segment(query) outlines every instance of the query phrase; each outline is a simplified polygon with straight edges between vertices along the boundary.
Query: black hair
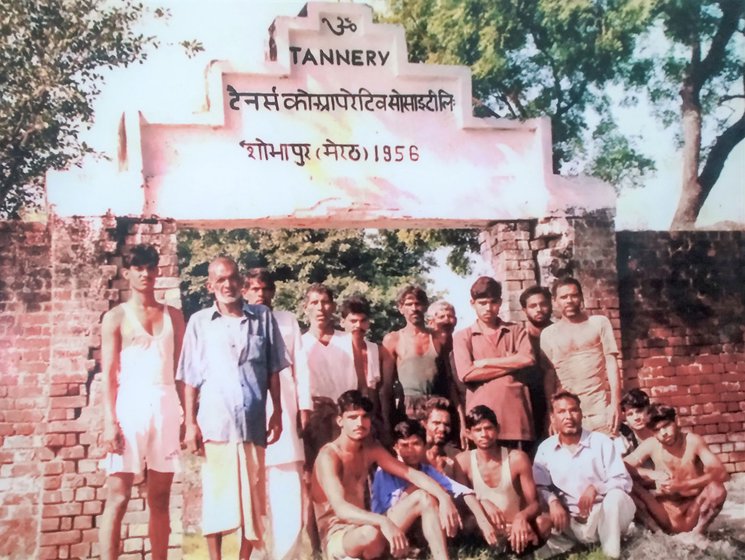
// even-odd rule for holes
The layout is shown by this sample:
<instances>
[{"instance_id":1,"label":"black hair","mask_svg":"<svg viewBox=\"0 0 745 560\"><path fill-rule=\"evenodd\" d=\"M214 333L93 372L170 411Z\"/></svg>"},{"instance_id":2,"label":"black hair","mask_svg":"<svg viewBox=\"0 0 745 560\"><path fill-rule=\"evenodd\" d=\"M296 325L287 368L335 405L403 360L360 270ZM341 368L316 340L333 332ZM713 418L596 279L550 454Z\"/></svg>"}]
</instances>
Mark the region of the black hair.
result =
<instances>
[{"instance_id":1,"label":"black hair","mask_svg":"<svg viewBox=\"0 0 745 560\"><path fill-rule=\"evenodd\" d=\"M581 402L579 397L575 394L571 392L565 390L561 390L552 395L550 400L551 402L551 412L554 408L554 404L560 400L566 400L566 399L574 401L578 407L581 407Z\"/></svg>"},{"instance_id":2,"label":"black hair","mask_svg":"<svg viewBox=\"0 0 745 560\"><path fill-rule=\"evenodd\" d=\"M452 415L452 409L450 401L447 398L439 396L433 396L428 399L424 404L424 412L423 417L424 421L428 420L430 415L433 411L438 410L445 411Z\"/></svg>"},{"instance_id":3,"label":"black hair","mask_svg":"<svg viewBox=\"0 0 745 560\"><path fill-rule=\"evenodd\" d=\"M372 401L357 390L348 390L340 395L337 401L338 413L340 416L345 412L361 409L368 413L371 413L373 409L373 405Z\"/></svg>"},{"instance_id":4,"label":"black hair","mask_svg":"<svg viewBox=\"0 0 745 560\"><path fill-rule=\"evenodd\" d=\"M473 283L470 289L470 295L472 300L486 298L498 300L501 299L502 293L502 287L500 283L493 278L486 276L481 276Z\"/></svg>"},{"instance_id":5,"label":"black hair","mask_svg":"<svg viewBox=\"0 0 745 560\"><path fill-rule=\"evenodd\" d=\"M580 297L583 297L583 293L581 284L578 280L572 277L565 277L557 279L553 284L551 291L555 299L559 288L565 286L571 285L576 286Z\"/></svg>"},{"instance_id":6,"label":"black hair","mask_svg":"<svg viewBox=\"0 0 745 560\"><path fill-rule=\"evenodd\" d=\"M342 303L340 309L341 317L344 318L351 313L354 314L362 314L369 318L371 314L371 309L368 300L363 296L356 294L345 299Z\"/></svg>"},{"instance_id":7,"label":"black hair","mask_svg":"<svg viewBox=\"0 0 745 560\"><path fill-rule=\"evenodd\" d=\"M496 416L493 410L485 405L478 405L471 408L465 417L465 426L469 430L479 423L484 420L491 422L497 429L499 426Z\"/></svg>"},{"instance_id":8,"label":"black hair","mask_svg":"<svg viewBox=\"0 0 745 560\"><path fill-rule=\"evenodd\" d=\"M157 250L153 245L145 244L139 244L131 247L124 258L124 268L139 267L146 267L148 268L157 267L159 263L159 255Z\"/></svg>"},{"instance_id":9,"label":"black hair","mask_svg":"<svg viewBox=\"0 0 745 560\"><path fill-rule=\"evenodd\" d=\"M621 408L622 410L635 409L645 409L650 406L650 400L648 394L640 388L633 388L626 393L622 398L620 402Z\"/></svg>"},{"instance_id":10,"label":"black hair","mask_svg":"<svg viewBox=\"0 0 745 560\"><path fill-rule=\"evenodd\" d=\"M397 305L400 306L404 303L406 297L410 295L414 297L416 301L424 304L425 306L429 304L429 300L425 290L418 286L410 285L406 285L399 293L397 299Z\"/></svg>"},{"instance_id":11,"label":"black hair","mask_svg":"<svg viewBox=\"0 0 745 560\"><path fill-rule=\"evenodd\" d=\"M527 305L527 300L531 297L535 295L543 295L547 299L550 305L551 299L551 293L548 288L543 286L533 285L524 290L519 297L519 302L522 308L525 309Z\"/></svg>"},{"instance_id":12,"label":"black hair","mask_svg":"<svg viewBox=\"0 0 745 560\"><path fill-rule=\"evenodd\" d=\"M426 441L426 432L421 423L409 418L398 423L393 429L393 441L395 443L402 439L406 439L413 436L419 437L423 442Z\"/></svg>"},{"instance_id":13,"label":"black hair","mask_svg":"<svg viewBox=\"0 0 745 560\"><path fill-rule=\"evenodd\" d=\"M269 272L266 268L260 267L256 267L248 270L245 276L246 287L248 285L250 280L256 280L262 282L272 291L276 290L276 286L274 280Z\"/></svg>"},{"instance_id":14,"label":"black hair","mask_svg":"<svg viewBox=\"0 0 745 560\"><path fill-rule=\"evenodd\" d=\"M674 407L661 404L654 404L650 406L649 413L649 419L647 423L647 427L652 430L655 431L659 423L671 421L669 422L675 421L677 415L676 410Z\"/></svg>"}]
</instances>

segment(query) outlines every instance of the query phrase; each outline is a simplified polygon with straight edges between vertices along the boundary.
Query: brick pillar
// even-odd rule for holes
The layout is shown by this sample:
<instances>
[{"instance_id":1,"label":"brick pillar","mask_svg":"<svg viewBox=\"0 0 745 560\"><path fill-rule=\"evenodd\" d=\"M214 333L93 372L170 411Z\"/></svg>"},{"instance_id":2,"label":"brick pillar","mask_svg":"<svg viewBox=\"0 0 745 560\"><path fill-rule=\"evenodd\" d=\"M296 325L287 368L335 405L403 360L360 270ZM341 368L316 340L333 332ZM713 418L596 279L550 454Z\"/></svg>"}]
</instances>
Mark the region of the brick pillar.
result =
<instances>
[{"instance_id":1,"label":"brick pillar","mask_svg":"<svg viewBox=\"0 0 745 560\"><path fill-rule=\"evenodd\" d=\"M175 222L169 221L106 217L102 218L50 218L48 224L0 223L0 361L3 365L0 382L0 555L16 558L97 558L99 517L105 500L104 475L97 465L103 454L98 444L102 426L100 387L100 324L102 315L126 296L126 284L121 276L121 253L129 245L147 241L160 247L162 267L157 286L159 298L178 303ZM125 559L143 558L148 548L144 488L135 488L123 528ZM173 487L171 544L174 558L181 557L181 489L179 481Z\"/></svg>"}]
</instances>

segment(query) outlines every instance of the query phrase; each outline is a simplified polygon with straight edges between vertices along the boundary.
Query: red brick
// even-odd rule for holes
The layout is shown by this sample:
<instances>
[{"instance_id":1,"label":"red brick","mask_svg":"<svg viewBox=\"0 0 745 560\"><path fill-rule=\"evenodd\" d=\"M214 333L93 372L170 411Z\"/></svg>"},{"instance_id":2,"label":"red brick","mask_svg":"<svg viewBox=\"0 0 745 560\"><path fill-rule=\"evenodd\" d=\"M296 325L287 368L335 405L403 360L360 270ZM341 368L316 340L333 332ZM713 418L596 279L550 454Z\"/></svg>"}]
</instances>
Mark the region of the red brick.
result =
<instances>
[{"instance_id":1,"label":"red brick","mask_svg":"<svg viewBox=\"0 0 745 560\"><path fill-rule=\"evenodd\" d=\"M53 504L45 505L42 510L42 518L51 517L58 517L79 515L82 510L81 504L77 502L71 502L73 503L57 504Z\"/></svg>"},{"instance_id":2,"label":"red brick","mask_svg":"<svg viewBox=\"0 0 745 560\"><path fill-rule=\"evenodd\" d=\"M102 513L103 509L103 502L98 500L93 501L88 501L83 503L82 508L82 513L88 515L98 515Z\"/></svg>"},{"instance_id":3,"label":"red brick","mask_svg":"<svg viewBox=\"0 0 745 560\"><path fill-rule=\"evenodd\" d=\"M41 535L40 543L42 546L53 545L72 544L81 542L81 532L78 530L71 530L67 531L62 531L51 533L45 533Z\"/></svg>"},{"instance_id":4,"label":"red brick","mask_svg":"<svg viewBox=\"0 0 745 560\"><path fill-rule=\"evenodd\" d=\"M73 558L87 558L91 556L91 547L90 543L83 542L83 543L74 544L70 546L70 556Z\"/></svg>"},{"instance_id":5,"label":"red brick","mask_svg":"<svg viewBox=\"0 0 745 560\"><path fill-rule=\"evenodd\" d=\"M89 529L93 527L93 517L91 516L79 515L74 518L73 523L73 527L76 529Z\"/></svg>"}]
</instances>

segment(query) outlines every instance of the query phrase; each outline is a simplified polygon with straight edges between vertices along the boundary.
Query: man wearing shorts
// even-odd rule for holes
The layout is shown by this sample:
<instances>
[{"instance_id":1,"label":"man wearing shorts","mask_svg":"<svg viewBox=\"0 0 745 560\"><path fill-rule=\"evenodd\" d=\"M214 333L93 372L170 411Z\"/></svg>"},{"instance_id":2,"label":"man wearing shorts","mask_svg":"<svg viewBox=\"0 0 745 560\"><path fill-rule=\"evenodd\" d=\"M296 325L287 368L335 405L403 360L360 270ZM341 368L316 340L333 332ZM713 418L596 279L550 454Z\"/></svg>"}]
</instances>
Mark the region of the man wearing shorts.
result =
<instances>
[{"instance_id":1,"label":"man wearing shorts","mask_svg":"<svg viewBox=\"0 0 745 560\"><path fill-rule=\"evenodd\" d=\"M241 528L240 559L248 559L253 548L262 546L262 518L265 508L264 447L278 440L282 432L279 371L289 366L279 328L267 306L245 304L241 296L242 280L235 262L228 257L218 257L209 265L207 287L215 298L215 305L194 314L188 323L177 377L185 383L185 444L191 452L205 452L202 474L203 516L202 526L211 560L221 559L222 535ZM273 411L267 425L266 414L267 390L271 396Z\"/></svg>"},{"instance_id":2,"label":"man wearing shorts","mask_svg":"<svg viewBox=\"0 0 745 560\"><path fill-rule=\"evenodd\" d=\"M99 534L102 560L111 560L119 556L121 523L127 508L135 475L147 472L147 501L150 512L149 529L153 560L166 560L170 530L169 505L171 483L178 464L179 446L180 407L174 379L174 365L179 355L184 329L184 321L180 311L155 300L155 280L158 275L159 254L150 244L133 246L125 260L123 275L128 282L131 293L129 300L113 308L104 315L102 325L102 372L104 391L104 422L103 445L109 453L102 463L108 474L106 484L107 496Z\"/></svg>"},{"instance_id":3,"label":"man wearing shorts","mask_svg":"<svg viewBox=\"0 0 745 560\"><path fill-rule=\"evenodd\" d=\"M446 536L454 536L460 526L460 517L448 493L436 482L420 471L412 468L397 460L377 442L370 438L372 402L356 390L344 392L338 399L338 424L341 430L340 436L322 448L315 463L311 484L311 495L326 559L331 560L347 558L376 558L385 556L386 550L398 558L408 550L408 542L405 534L417 519L421 519L422 532L429 545L432 558L439 560L447 558ZM407 481L418 488L403 498L384 515L369 512L364 506L366 481L372 464L377 464L382 470Z\"/></svg>"}]
</instances>

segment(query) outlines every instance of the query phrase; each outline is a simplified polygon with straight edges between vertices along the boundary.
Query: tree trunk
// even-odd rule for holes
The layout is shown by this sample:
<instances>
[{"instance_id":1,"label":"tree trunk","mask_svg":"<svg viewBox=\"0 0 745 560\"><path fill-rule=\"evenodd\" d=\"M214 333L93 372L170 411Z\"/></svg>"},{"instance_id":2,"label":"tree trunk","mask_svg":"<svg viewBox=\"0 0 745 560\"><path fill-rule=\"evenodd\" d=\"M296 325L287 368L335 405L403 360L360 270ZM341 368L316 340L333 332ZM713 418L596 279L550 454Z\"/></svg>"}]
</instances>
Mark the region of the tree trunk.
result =
<instances>
[{"instance_id":1,"label":"tree trunk","mask_svg":"<svg viewBox=\"0 0 745 560\"><path fill-rule=\"evenodd\" d=\"M683 168L682 179L682 189L678 204L671 226L672 230L694 229L696 220L705 200L698 176L701 145L701 127L702 119L698 88L693 85L692 80L686 79L680 92L682 100L681 107L683 140L682 159Z\"/></svg>"}]
</instances>

